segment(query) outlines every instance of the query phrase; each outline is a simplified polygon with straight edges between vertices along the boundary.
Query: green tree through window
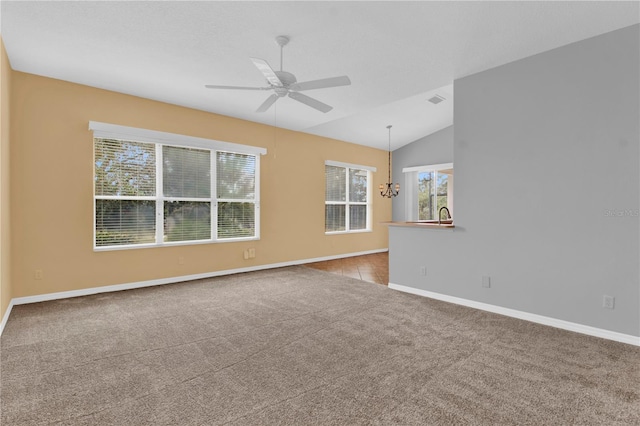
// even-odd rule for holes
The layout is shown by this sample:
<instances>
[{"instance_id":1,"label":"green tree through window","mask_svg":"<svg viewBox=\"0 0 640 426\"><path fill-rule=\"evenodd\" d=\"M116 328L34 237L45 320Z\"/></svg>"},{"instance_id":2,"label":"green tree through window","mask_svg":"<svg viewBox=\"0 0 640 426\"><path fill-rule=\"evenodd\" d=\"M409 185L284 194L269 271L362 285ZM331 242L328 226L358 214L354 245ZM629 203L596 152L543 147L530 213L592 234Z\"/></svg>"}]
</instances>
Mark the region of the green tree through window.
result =
<instances>
[{"instance_id":1,"label":"green tree through window","mask_svg":"<svg viewBox=\"0 0 640 426\"><path fill-rule=\"evenodd\" d=\"M430 171L428 172L422 172L418 173L418 220L438 220L438 213L441 207L447 207L448 188L448 175L444 173L440 173L436 171Z\"/></svg>"}]
</instances>

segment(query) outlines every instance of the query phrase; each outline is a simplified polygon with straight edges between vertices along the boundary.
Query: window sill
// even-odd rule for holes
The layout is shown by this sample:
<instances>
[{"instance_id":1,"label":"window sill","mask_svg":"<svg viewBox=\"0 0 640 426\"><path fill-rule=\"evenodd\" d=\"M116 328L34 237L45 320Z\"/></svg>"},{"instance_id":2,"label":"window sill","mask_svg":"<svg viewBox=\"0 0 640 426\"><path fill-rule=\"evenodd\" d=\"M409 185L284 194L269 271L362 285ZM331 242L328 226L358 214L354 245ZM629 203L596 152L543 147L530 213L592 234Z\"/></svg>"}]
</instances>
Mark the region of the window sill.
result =
<instances>
[{"instance_id":1,"label":"window sill","mask_svg":"<svg viewBox=\"0 0 640 426\"><path fill-rule=\"evenodd\" d=\"M161 244L150 244L128 245L114 246L96 247L92 248L94 252L112 251L137 249L160 248L167 247L186 246L210 244L214 244L249 241L257 241L261 239L258 237L245 237L241 238L234 238L214 240L201 240L178 242L169 242Z\"/></svg>"},{"instance_id":2,"label":"window sill","mask_svg":"<svg viewBox=\"0 0 640 426\"><path fill-rule=\"evenodd\" d=\"M366 233L370 233L373 231L370 229L367 229L363 230L357 230L345 231L341 231L325 232L325 235L338 235L351 234Z\"/></svg>"},{"instance_id":3,"label":"window sill","mask_svg":"<svg viewBox=\"0 0 640 426\"><path fill-rule=\"evenodd\" d=\"M444 221L439 224L438 221L405 221L403 222L383 222L381 223L388 226L407 227L423 228L436 229L451 229L455 227L452 221Z\"/></svg>"}]
</instances>

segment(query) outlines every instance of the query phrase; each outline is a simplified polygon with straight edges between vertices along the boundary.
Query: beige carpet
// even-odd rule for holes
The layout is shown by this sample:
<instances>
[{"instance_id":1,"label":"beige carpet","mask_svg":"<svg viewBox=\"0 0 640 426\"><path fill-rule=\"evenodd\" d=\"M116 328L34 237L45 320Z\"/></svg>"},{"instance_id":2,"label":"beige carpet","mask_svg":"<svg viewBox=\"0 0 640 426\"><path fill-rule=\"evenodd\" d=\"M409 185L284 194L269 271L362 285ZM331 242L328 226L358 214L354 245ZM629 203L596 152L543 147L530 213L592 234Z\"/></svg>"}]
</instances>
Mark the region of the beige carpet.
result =
<instances>
[{"instance_id":1,"label":"beige carpet","mask_svg":"<svg viewBox=\"0 0 640 426\"><path fill-rule=\"evenodd\" d=\"M381 286L302 267L293 267L179 284L14 307L1 340L1 422L2 426L40 424L90 425L231 425L472 424L591 425L640 424L640 348L607 341L394 291Z\"/></svg>"}]
</instances>

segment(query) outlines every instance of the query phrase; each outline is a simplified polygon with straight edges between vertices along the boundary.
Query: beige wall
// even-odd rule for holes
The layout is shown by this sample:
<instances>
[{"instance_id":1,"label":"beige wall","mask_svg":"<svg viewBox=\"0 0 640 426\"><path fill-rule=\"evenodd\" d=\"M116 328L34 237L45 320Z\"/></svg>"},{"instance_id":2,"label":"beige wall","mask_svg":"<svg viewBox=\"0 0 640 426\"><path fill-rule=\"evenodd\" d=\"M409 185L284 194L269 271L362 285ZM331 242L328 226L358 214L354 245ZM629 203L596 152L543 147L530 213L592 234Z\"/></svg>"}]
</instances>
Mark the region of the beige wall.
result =
<instances>
[{"instance_id":1,"label":"beige wall","mask_svg":"<svg viewBox=\"0 0 640 426\"><path fill-rule=\"evenodd\" d=\"M9 213L10 207L9 190L10 182L9 178L10 172L9 166L10 112L10 99L11 77L12 72L2 39L0 37L0 320L4 317L12 296L10 276L10 217Z\"/></svg>"},{"instance_id":2,"label":"beige wall","mask_svg":"<svg viewBox=\"0 0 640 426\"><path fill-rule=\"evenodd\" d=\"M278 129L268 126L15 71L12 77L12 131L11 170L13 247L12 254L13 297L18 297L187 275L387 248L387 228L378 222L391 220L391 202L378 196L373 198L373 232L330 236L324 235L324 161L328 159L378 167L373 180L374 187L385 179L387 155L384 151L296 132ZM87 129L90 120L265 147L268 151L261 161L261 241L96 252L93 251L92 133ZM251 247L256 248L256 259L244 260L242 251ZM43 270L43 280L33 279L36 268ZM184 257L184 264L178 264L178 257Z\"/></svg>"}]
</instances>

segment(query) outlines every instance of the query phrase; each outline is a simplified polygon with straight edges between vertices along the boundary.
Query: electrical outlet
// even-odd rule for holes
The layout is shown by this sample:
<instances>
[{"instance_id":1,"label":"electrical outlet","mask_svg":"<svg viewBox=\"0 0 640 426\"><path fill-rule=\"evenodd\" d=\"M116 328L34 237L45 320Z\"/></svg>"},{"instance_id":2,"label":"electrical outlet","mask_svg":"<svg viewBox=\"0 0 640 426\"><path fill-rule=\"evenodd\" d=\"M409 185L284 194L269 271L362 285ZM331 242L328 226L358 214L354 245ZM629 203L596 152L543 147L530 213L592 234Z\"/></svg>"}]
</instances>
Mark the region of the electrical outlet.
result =
<instances>
[{"instance_id":1,"label":"electrical outlet","mask_svg":"<svg viewBox=\"0 0 640 426\"><path fill-rule=\"evenodd\" d=\"M256 254L256 252L255 248L251 248L247 251L249 251L249 258L255 258Z\"/></svg>"},{"instance_id":2,"label":"electrical outlet","mask_svg":"<svg viewBox=\"0 0 640 426\"><path fill-rule=\"evenodd\" d=\"M603 298L603 308L610 309L614 309L615 305L615 297L613 296L604 295Z\"/></svg>"},{"instance_id":3,"label":"electrical outlet","mask_svg":"<svg viewBox=\"0 0 640 426\"><path fill-rule=\"evenodd\" d=\"M36 269L34 272L34 279L38 280L42 280L43 278L43 271L40 269Z\"/></svg>"},{"instance_id":4,"label":"electrical outlet","mask_svg":"<svg viewBox=\"0 0 640 426\"><path fill-rule=\"evenodd\" d=\"M426 266L421 266L420 269L420 275L422 276L426 276L427 274L427 270Z\"/></svg>"},{"instance_id":5,"label":"electrical outlet","mask_svg":"<svg viewBox=\"0 0 640 426\"><path fill-rule=\"evenodd\" d=\"M490 276L483 276L482 279L482 287L485 288L490 288L491 286L491 280Z\"/></svg>"},{"instance_id":6,"label":"electrical outlet","mask_svg":"<svg viewBox=\"0 0 640 426\"><path fill-rule=\"evenodd\" d=\"M249 250L244 250L243 256L245 260L248 260L249 258Z\"/></svg>"}]
</instances>

